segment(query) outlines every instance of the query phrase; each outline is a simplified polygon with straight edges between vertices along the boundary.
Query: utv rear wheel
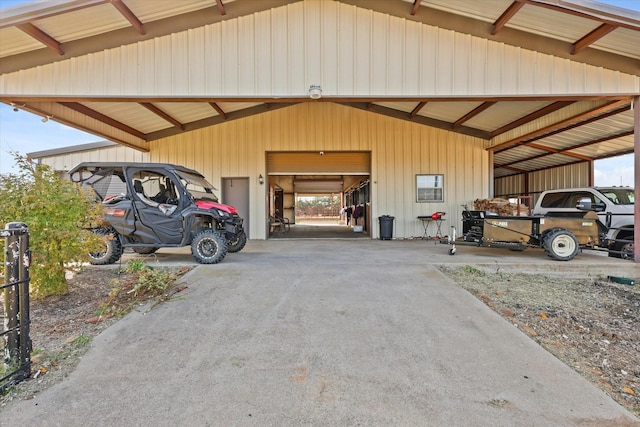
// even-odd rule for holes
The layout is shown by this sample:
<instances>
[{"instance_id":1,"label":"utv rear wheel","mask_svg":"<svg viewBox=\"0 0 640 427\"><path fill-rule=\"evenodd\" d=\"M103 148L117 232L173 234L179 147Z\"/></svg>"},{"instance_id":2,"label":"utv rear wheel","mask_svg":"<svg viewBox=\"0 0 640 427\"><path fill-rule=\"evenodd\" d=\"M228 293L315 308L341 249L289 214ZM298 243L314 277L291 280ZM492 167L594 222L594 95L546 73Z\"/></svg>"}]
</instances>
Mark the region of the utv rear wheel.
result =
<instances>
[{"instance_id":1,"label":"utv rear wheel","mask_svg":"<svg viewBox=\"0 0 640 427\"><path fill-rule=\"evenodd\" d=\"M247 242L247 238L246 234L243 230L241 233L237 235L232 239L227 242L228 253L235 253L241 251L245 246Z\"/></svg>"},{"instance_id":2,"label":"utv rear wheel","mask_svg":"<svg viewBox=\"0 0 640 427\"><path fill-rule=\"evenodd\" d=\"M563 229L557 229L551 231L543 237L543 247L548 256L556 260L563 261L567 261L573 259L578 252L579 246L577 239L573 233Z\"/></svg>"},{"instance_id":3,"label":"utv rear wheel","mask_svg":"<svg viewBox=\"0 0 640 427\"><path fill-rule=\"evenodd\" d=\"M102 239L102 247L96 251L89 252L89 262L93 265L103 265L112 264L119 260L122 254L122 247L116 232L110 229L95 229L92 233L99 235Z\"/></svg>"},{"instance_id":4,"label":"utv rear wheel","mask_svg":"<svg viewBox=\"0 0 640 427\"><path fill-rule=\"evenodd\" d=\"M132 248L135 253L143 255L147 255L155 253L159 248L157 247L141 248L143 247L136 247Z\"/></svg>"},{"instance_id":5,"label":"utv rear wheel","mask_svg":"<svg viewBox=\"0 0 640 427\"><path fill-rule=\"evenodd\" d=\"M226 241L222 234L217 231L209 229L201 231L193 238L191 245L191 252L196 261L203 264L216 264L223 260L227 252L227 246Z\"/></svg>"}]
</instances>

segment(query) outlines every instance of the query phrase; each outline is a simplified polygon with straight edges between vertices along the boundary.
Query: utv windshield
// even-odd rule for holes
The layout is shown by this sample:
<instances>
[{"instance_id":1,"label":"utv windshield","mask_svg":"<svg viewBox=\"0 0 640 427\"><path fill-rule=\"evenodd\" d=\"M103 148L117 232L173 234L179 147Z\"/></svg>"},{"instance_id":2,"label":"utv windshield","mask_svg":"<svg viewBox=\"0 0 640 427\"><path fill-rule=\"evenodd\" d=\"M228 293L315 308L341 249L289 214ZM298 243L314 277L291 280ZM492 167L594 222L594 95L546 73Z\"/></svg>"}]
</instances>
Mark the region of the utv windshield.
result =
<instances>
[{"instance_id":1,"label":"utv windshield","mask_svg":"<svg viewBox=\"0 0 640 427\"><path fill-rule=\"evenodd\" d=\"M176 171L188 193L195 199L206 200L210 200L215 202L219 201L217 197L212 191L216 189L207 181L202 177L181 171Z\"/></svg>"},{"instance_id":2,"label":"utv windshield","mask_svg":"<svg viewBox=\"0 0 640 427\"><path fill-rule=\"evenodd\" d=\"M604 189L600 188L602 189L598 189L603 195L613 203L617 205L634 205L634 190L629 188L614 188Z\"/></svg>"}]
</instances>

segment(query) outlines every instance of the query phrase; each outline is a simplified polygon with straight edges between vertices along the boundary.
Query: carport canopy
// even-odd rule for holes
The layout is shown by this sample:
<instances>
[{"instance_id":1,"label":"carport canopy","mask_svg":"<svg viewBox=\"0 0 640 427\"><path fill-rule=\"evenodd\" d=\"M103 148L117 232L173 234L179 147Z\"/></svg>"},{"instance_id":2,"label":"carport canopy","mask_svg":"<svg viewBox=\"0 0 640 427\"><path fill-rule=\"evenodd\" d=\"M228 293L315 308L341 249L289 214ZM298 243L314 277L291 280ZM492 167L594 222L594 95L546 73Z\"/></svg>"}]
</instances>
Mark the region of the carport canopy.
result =
<instances>
[{"instance_id":1,"label":"carport canopy","mask_svg":"<svg viewBox=\"0 0 640 427\"><path fill-rule=\"evenodd\" d=\"M602 159L635 152L640 143L638 97L640 93L640 13L592 1L498 0L340 0L331 3L313 0L184 0L175 3L139 0L64 0L25 4L1 10L0 20L0 100L18 110L25 110L145 152L155 140L304 102L331 102L483 139L492 157L494 179L574 164ZM321 34L318 41L303 39L304 58L299 64L291 59L298 37L289 37L289 51L269 39L261 45L260 34L244 35L251 28L269 27L270 20L288 22L288 27L269 29L274 41L279 31ZM347 33L351 25L371 38L369 46L384 46L383 52L361 52L359 44L333 51L330 43L340 41L319 17L334 13ZM216 49L205 60L216 65L203 82L192 52L181 52L177 41L182 33L195 45L212 42ZM160 57L171 51L173 73L181 72L188 82L177 82L148 51ZM431 43L441 43L433 76L423 52L432 48ZM115 89L97 83L109 79L111 72L119 77ZM351 75L341 70L348 57L355 64ZM358 29L365 16L375 24L367 31ZM274 75L284 73L291 83L284 87ZM126 65L133 60L139 74L127 74ZM467 56L447 56L446 50L466 51ZM536 64L530 69L518 69L515 62ZM303 78L296 77L294 68L301 64ZM474 66L485 71L474 78ZM305 16L305 22L296 23L297 16ZM254 40L250 46L241 44L246 39ZM516 89L510 92L502 90L506 85ZM171 90L156 90L163 85Z\"/></svg>"}]
</instances>

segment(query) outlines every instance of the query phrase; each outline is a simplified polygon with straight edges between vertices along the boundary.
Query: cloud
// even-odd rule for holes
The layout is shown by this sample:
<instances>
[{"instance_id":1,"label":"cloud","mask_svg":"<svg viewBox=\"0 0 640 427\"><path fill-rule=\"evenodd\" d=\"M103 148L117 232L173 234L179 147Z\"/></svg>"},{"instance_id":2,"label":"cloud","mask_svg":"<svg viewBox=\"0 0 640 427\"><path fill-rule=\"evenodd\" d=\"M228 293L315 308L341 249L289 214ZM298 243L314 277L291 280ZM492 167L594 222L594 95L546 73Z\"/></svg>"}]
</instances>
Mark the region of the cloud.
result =
<instances>
[{"instance_id":1,"label":"cloud","mask_svg":"<svg viewBox=\"0 0 640 427\"><path fill-rule=\"evenodd\" d=\"M634 156L632 154L606 159L595 161L594 168L594 184L597 186L634 186Z\"/></svg>"}]
</instances>

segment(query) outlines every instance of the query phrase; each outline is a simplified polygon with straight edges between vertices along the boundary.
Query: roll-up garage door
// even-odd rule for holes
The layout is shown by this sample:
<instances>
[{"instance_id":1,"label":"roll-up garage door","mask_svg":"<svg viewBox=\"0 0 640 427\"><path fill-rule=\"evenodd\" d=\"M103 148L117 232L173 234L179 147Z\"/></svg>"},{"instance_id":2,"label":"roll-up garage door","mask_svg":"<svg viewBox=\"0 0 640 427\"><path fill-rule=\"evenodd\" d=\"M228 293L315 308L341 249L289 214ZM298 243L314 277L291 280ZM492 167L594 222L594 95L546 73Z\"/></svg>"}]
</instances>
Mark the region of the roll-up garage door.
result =
<instances>
[{"instance_id":1,"label":"roll-up garage door","mask_svg":"<svg viewBox=\"0 0 640 427\"><path fill-rule=\"evenodd\" d=\"M267 153L267 172L271 175L370 175L370 152L316 152L277 152Z\"/></svg>"}]
</instances>

